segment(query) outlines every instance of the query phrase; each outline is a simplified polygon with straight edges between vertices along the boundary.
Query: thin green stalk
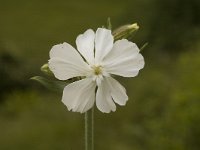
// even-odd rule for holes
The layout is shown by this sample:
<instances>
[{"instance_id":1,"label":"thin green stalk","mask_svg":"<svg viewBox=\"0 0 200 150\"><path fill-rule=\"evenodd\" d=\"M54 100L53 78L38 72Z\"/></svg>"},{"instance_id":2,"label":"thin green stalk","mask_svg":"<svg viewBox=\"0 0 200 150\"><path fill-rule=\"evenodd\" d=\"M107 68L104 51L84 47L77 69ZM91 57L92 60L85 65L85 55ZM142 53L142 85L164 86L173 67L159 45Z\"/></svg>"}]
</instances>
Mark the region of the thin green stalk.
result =
<instances>
[{"instance_id":1,"label":"thin green stalk","mask_svg":"<svg viewBox=\"0 0 200 150\"><path fill-rule=\"evenodd\" d=\"M94 132L93 134L94 130L94 108L91 109L85 113L85 150L94 150Z\"/></svg>"}]
</instances>

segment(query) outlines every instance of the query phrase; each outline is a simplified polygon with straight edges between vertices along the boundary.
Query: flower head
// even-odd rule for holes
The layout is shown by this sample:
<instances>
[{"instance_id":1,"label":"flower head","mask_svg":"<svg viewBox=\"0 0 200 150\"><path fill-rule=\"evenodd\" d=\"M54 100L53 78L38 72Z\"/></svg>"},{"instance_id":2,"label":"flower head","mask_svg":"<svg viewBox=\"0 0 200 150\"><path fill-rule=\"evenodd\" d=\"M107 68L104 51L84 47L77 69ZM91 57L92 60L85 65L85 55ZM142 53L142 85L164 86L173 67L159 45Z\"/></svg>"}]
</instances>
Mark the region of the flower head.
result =
<instances>
[{"instance_id":1,"label":"flower head","mask_svg":"<svg viewBox=\"0 0 200 150\"><path fill-rule=\"evenodd\" d=\"M115 42L110 30L102 28L98 28L95 34L94 30L89 29L85 32L77 37L76 42L77 50L67 43L60 44L53 46L50 52L49 68L54 74L57 79L62 80L67 80L74 77L84 77L83 79L74 82L66 86L63 91L62 102L67 106L68 110L71 110L75 112L79 112L83 113L92 108L95 103L98 109L103 112L108 113L116 110L116 103L120 105L125 105L128 98L125 88L117 81L111 75L116 75L126 77L133 77L137 75L140 69L144 68L144 61L143 57L139 52L139 50L135 43L133 43L125 39L119 40Z\"/></svg>"}]
</instances>

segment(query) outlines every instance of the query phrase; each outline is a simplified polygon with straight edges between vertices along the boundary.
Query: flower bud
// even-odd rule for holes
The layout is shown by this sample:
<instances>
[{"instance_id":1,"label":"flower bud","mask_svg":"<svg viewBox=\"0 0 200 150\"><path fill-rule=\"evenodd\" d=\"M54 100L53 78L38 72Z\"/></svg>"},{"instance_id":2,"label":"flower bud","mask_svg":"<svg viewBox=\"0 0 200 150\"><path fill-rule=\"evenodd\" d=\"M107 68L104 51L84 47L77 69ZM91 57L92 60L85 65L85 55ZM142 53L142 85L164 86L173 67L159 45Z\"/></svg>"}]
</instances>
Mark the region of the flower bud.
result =
<instances>
[{"instance_id":1,"label":"flower bud","mask_svg":"<svg viewBox=\"0 0 200 150\"><path fill-rule=\"evenodd\" d=\"M115 40L117 40L130 37L130 35L131 37L133 33L139 29L139 25L138 27L137 23L132 24L124 25L114 30L112 34L113 34Z\"/></svg>"},{"instance_id":2,"label":"flower bud","mask_svg":"<svg viewBox=\"0 0 200 150\"><path fill-rule=\"evenodd\" d=\"M41 69L42 72L48 75L52 76L53 74L49 68L49 67L47 62L46 64L42 65L40 69Z\"/></svg>"}]
</instances>

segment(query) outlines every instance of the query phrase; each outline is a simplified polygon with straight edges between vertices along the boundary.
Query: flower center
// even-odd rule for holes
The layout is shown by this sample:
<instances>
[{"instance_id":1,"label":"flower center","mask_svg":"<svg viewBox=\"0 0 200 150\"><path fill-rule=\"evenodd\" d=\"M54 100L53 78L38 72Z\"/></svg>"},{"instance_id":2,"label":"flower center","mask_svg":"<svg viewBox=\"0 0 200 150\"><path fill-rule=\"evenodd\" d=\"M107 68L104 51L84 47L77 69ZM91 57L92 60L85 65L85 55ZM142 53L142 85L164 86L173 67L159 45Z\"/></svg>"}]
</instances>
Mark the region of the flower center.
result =
<instances>
[{"instance_id":1,"label":"flower center","mask_svg":"<svg viewBox=\"0 0 200 150\"><path fill-rule=\"evenodd\" d=\"M92 72L89 72L92 74L90 74L93 79L93 81L95 81L99 87L99 85L100 85L104 77L106 77L110 76L109 73L105 72L104 68L102 67L104 66L98 65L92 65L91 67L92 71L91 69Z\"/></svg>"},{"instance_id":2,"label":"flower center","mask_svg":"<svg viewBox=\"0 0 200 150\"><path fill-rule=\"evenodd\" d=\"M95 76L96 74L97 76L102 74L102 67L100 66L93 66L92 68L94 72Z\"/></svg>"}]
</instances>

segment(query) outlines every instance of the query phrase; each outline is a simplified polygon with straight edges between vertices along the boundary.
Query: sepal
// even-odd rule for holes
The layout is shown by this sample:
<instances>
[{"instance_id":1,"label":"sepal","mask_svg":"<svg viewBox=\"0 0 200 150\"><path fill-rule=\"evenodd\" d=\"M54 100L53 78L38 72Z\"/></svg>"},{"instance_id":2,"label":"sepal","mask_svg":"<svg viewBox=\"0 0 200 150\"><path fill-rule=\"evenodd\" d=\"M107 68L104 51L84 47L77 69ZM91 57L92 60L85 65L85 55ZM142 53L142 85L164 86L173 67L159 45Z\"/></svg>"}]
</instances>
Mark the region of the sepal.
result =
<instances>
[{"instance_id":1,"label":"sepal","mask_svg":"<svg viewBox=\"0 0 200 150\"><path fill-rule=\"evenodd\" d=\"M33 80L34 80L38 82L48 89L52 91L62 93L63 90L66 85L68 84L70 84L64 81L62 81L50 80L41 76L35 76L30 79Z\"/></svg>"}]
</instances>

